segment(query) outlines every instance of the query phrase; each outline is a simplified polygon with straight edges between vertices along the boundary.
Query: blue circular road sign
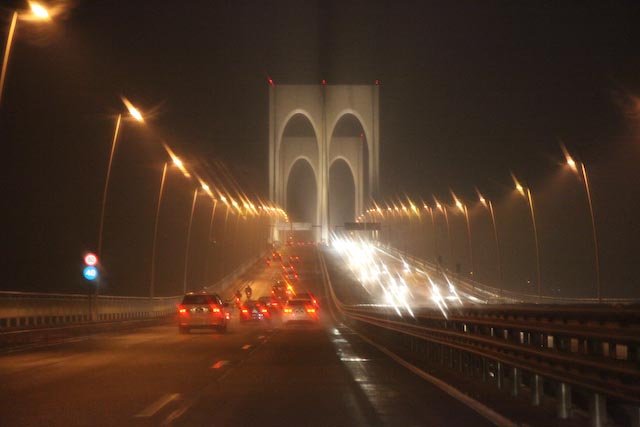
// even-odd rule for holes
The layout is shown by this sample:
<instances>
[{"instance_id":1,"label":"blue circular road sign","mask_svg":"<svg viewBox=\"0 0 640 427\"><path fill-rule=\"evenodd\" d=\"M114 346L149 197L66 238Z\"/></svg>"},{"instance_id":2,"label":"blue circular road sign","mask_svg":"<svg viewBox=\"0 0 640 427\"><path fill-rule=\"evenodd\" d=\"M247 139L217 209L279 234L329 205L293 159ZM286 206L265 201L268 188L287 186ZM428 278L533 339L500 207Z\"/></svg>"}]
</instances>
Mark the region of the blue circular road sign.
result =
<instances>
[{"instance_id":1,"label":"blue circular road sign","mask_svg":"<svg viewBox=\"0 0 640 427\"><path fill-rule=\"evenodd\" d=\"M84 278L90 281L92 281L98 278L98 269L94 266L88 266L83 269L83 274Z\"/></svg>"}]
</instances>

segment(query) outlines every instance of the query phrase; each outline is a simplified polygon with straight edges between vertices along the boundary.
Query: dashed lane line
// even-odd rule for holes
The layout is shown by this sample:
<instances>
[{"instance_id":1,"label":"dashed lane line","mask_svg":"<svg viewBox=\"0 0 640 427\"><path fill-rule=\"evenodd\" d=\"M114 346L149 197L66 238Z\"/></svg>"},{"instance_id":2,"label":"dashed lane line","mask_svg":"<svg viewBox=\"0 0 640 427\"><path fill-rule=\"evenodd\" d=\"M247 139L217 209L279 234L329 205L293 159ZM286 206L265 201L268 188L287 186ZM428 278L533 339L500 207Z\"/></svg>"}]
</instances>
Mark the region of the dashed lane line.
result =
<instances>
[{"instance_id":1,"label":"dashed lane line","mask_svg":"<svg viewBox=\"0 0 640 427\"><path fill-rule=\"evenodd\" d=\"M230 362L227 360L222 360L218 361L213 365L210 367L213 369L219 369L224 366L229 364Z\"/></svg>"},{"instance_id":2,"label":"dashed lane line","mask_svg":"<svg viewBox=\"0 0 640 427\"><path fill-rule=\"evenodd\" d=\"M168 394L161 397L142 411L134 416L140 418L147 418L151 417L161 409L165 406L171 402L180 398L180 394L176 393Z\"/></svg>"}]
</instances>

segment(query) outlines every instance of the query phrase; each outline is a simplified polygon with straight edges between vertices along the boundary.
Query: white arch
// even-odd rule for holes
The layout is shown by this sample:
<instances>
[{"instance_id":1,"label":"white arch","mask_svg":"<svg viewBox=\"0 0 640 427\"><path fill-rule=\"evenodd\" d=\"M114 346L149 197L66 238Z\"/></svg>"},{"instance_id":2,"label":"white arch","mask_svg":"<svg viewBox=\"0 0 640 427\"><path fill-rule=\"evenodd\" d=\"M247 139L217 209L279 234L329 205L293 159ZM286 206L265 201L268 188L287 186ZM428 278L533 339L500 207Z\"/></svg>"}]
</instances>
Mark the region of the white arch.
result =
<instances>
[{"instance_id":1,"label":"white arch","mask_svg":"<svg viewBox=\"0 0 640 427\"><path fill-rule=\"evenodd\" d=\"M345 108L339 112L336 116L335 120L331 123L329 135L328 148L330 149L331 144L333 140L334 136L333 134L337 125L342 118L348 115L354 116L358 121L360 125L363 130L367 144L368 153L371 153L371 142L369 129L365 126L365 122L360 114L356 110L349 108Z\"/></svg>"},{"instance_id":2,"label":"white arch","mask_svg":"<svg viewBox=\"0 0 640 427\"><path fill-rule=\"evenodd\" d=\"M314 177L317 195L319 191L319 187L317 169L314 167L313 162L308 156L303 155L299 155L293 159L285 172L284 177L284 194L285 204L287 198L288 184L291 172L296 163L301 160L305 161L310 167L313 173Z\"/></svg>"},{"instance_id":3,"label":"white arch","mask_svg":"<svg viewBox=\"0 0 640 427\"><path fill-rule=\"evenodd\" d=\"M341 160L345 162L349 168L350 171L352 176L353 181L355 186L357 182L356 172L352 163L350 159L349 160L346 156L340 155L336 155L331 161L329 165L329 171L336 161Z\"/></svg>"},{"instance_id":4,"label":"white arch","mask_svg":"<svg viewBox=\"0 0 640 427\"><path fill-rule=\"evenodd\" d=\"M276 152L279 152L284 136L285 131L291 120L294 116L299 115L304 116L312 127L317 146L319 152L320 150L319 135L321 134L318 129L317 125L313 119L311 114L305 109L292 109L286 116L282 122L283 124L279 130L276 141Z\"/></svg>"},{"instance_id":5,"label":"white arch","mask_svg":"<svg viewBox=\"0 0 640 427\"><path fill-rule=\"evenodd\" d=\"M324 240L329 238L328 221L328 204L329 168L339 159L344 160L349 168L355 186L356 200L356 214L362 210L364 202L371 193L375 193L378 187L379 159L378 149L379 143L379 87L375 85L272 85L269 89L269 195L277 203L283 204L290 181L290 174L293 167L303 158L310 166L315 176L318 195L318 238ZM353 140L340 149L331 149L337 124L347 115L352 115L358 122L366 139L367 157L363 157L364 152L362 143L355 144ZM304 117L311 126L314 134L313 143L310 137L302 137L298 147L285 144L286 130L293 118L298 114Z\"/></svg>"}]
</instances>

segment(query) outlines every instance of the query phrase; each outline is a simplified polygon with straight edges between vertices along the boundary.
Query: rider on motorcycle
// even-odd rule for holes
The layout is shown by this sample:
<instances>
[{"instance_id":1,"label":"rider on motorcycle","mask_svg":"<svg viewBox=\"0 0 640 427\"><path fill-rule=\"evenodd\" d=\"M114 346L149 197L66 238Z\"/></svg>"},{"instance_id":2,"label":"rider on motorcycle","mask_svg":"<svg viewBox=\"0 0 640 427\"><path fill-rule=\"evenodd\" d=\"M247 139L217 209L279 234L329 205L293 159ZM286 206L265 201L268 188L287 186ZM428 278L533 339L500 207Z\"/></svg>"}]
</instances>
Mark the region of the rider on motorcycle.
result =
<instances>
[{"instance_id":1,"label":"rider on motorcycle","mask_svg":"<svg viewBox=\"0 0 640 427\"><path fill-rule=\"evenodd\" d=\"M247 285L246 289L245 287L245 292L248 300L249 298L250 300L252 293L252 289L250 285Z\"/></svg>"}]
</instances>

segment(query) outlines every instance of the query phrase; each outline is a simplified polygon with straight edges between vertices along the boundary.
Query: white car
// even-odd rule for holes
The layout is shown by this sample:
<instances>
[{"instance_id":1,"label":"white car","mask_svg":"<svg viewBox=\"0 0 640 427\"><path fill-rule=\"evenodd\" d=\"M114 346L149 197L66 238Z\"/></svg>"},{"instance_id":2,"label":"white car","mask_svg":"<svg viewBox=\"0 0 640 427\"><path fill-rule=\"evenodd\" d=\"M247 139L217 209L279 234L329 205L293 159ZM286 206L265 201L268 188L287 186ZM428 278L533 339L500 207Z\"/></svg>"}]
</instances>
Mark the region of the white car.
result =
<instances>
[{"instance_id":1,"label":"white car","mask_svg":"<svg viewBox=\"0 0 640 427\"><path fill-rule=\"evenodd\" d=\"M318 313L312 301L308 299L300 299L296 298L288 301L283 308L282 313L282 321L284 324L292 322L310 322L315 323L319 321Z\"/></svg>"}]
</instances>

